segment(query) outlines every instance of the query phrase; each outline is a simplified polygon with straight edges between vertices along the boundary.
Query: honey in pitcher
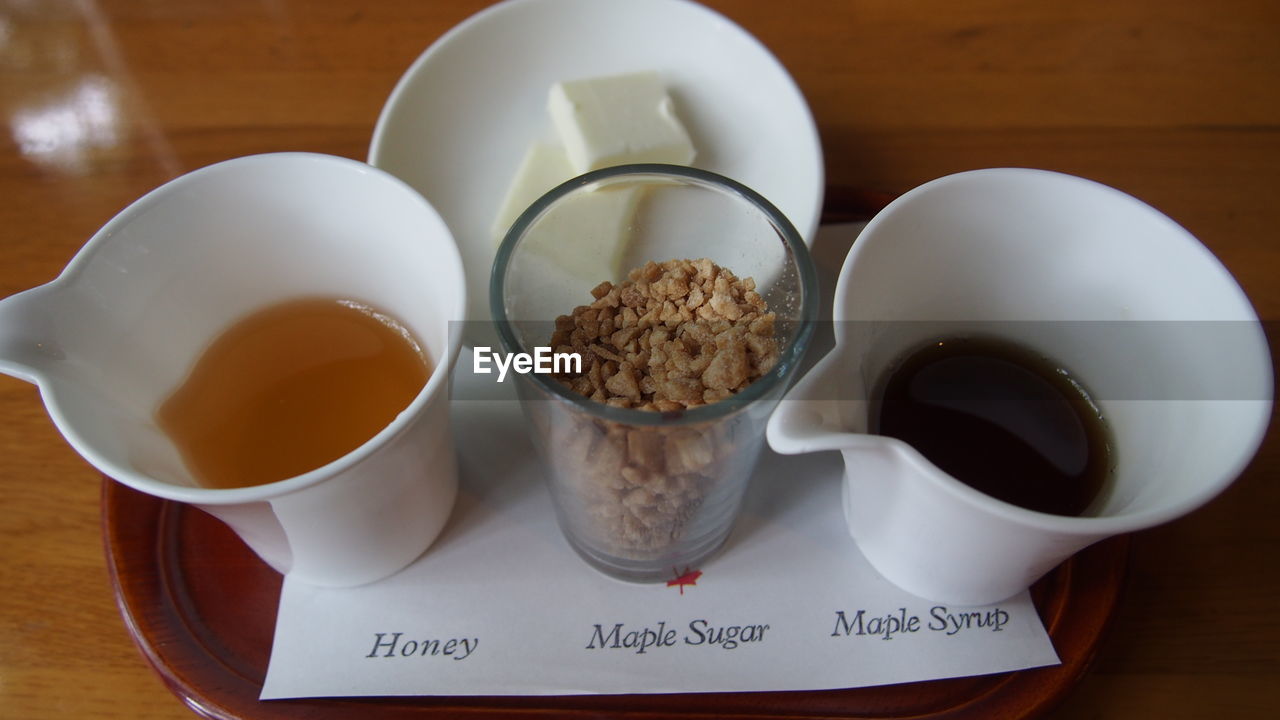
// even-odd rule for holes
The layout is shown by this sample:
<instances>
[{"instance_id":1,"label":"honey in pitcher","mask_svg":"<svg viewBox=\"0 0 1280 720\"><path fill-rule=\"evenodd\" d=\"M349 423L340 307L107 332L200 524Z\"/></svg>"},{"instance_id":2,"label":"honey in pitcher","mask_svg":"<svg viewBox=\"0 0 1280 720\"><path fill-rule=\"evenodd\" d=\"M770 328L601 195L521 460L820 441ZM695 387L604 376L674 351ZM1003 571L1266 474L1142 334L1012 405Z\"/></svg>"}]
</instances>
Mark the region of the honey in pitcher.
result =
<instances>
[{"instance_id":1,"label":"honey in pitcher","mask_svg":"<svg viewBox=\"0 0 1280 720\"><path fill-rule=\"evenodd\" d=\"M367 305L333 298L308 298L288 301L262 309L236 322L206 349L187 378L160 407L156 417L201 485L218 488L243 487L278 481L316 469L356 449L393 421L423 388L431 372L430 362L418 343L396 320Z\"/></svg>"}]
</instances>

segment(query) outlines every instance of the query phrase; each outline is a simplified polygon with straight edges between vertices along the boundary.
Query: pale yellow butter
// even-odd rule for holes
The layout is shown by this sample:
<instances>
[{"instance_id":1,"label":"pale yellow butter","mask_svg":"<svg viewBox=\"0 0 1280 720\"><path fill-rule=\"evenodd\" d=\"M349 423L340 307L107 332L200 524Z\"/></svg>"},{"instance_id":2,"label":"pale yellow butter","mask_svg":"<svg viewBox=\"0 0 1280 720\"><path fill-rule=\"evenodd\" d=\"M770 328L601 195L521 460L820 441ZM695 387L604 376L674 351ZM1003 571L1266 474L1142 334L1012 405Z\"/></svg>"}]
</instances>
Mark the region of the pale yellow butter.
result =
<instances>
[{"instance_id":1,"label":"pale yellow butter","mask_svg":"<svg viewBox=\"0 0 1280 720\"><path fill-rule=\"evenodd\" d=\"M657 72L650 71L589 78L558 83L549 92L548 110L574 171L578 173L619 164L653 162L687 165L693 161L695 151L689 134L676 115L673 102Z\"/></svg>"},{"instance_id":2,"label":"pale yellow butter","mask_svg":"<svg viewBox=\"0 0 1280 720\"><path fill-rule=\"evenodd\" d=\"M549 90L548 109L560 142L535 141L524 155L495 218L492 231L496 243L501 241L519 215L541 196L559 184L592 169L639 162L690 163L696 154L688 133L675 115L672 101L657 72L638 72L558 83ZM525 240L526 247L549 264L549 279L557 269L571 276L596 282L603 279L620 280L623 269L620 264L627 249L643 186L605 188L576 194L567 206L540 221Z\"/></svg>"},{"instance_id":3,"label":"pale yellow butter","mask_svg":"<svg viewBox=\"0 0 1280 720\"><path fill-rule=\"evenodd\" d=\"M541 196L559 184L575 176L563 147L554 143L537 141L530 146L519 166L496 217L492 229L496 241L500 242L519 215Z\"/></svg>"},{"instance_id":4,"label":"pale yellow butter","mask_svg":"<svg viewBox=\"0 0 1280 720\"><path fill-rule=\"evenodd\" d=\"M644 188L636 186L623 187L608 187L575 194L564 200L559 210L540 219L523 241L526 248L552 262L558 269L593 285L603 280L618 280L623 270L621 266L622 258L632 232L637 206Z\"/></svg>"}]
</instances>

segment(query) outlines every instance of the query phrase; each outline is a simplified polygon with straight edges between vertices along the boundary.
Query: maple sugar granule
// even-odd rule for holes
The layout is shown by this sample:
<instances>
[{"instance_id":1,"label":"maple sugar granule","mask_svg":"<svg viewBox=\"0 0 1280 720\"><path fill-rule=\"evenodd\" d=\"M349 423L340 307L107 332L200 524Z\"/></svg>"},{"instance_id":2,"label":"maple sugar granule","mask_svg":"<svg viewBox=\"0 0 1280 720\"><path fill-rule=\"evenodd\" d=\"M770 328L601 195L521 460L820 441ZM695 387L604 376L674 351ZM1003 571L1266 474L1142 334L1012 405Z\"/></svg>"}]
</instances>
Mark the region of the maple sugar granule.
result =
<instances>
[{"instance_id":1,"label":"maple sugar granule","mask_svg":"<svg viewBox=\"0 0 1280 720\"><path fill-rule=\"evenodd\" d=\"M750 278L742 279L706 258L646 264L630 272L627 281L617 285L605 281L591 291L595 301L558 318L550 344L555 353L574 353L582 356L581 374L561 375L558 379L577 393L614 406L666 412L712 403L736 393L773 368L780 357L774 327L775 318Z\"/></svg>"},{"instance_id":2,"label":"maple sugar granule","mask_svg":"<svg viewBox=\"0 0 1280 720\"><path fill-rule=\"evenodd\" d=\"M780 358L774 318L751 278L742 279L707 259L651 262L630 272L622 284L602 283L591 291L594 301L558 318L550 344L555 352L581 355L583 372L557 376L557 380L584 397L613 406L665 413L725 400L774 368ZM550 432L547 454L556 476L555 490L577 535L597 549L627 560L651 561L712 536L724 524L718 517L735 505L741 492L728 479L747 475L754 453L745 453L739 424L747 420L734 413L702 423L628 424L570 412L550 403L539 408L558 417L541 420Z\"/></svg>"}]
</instances>

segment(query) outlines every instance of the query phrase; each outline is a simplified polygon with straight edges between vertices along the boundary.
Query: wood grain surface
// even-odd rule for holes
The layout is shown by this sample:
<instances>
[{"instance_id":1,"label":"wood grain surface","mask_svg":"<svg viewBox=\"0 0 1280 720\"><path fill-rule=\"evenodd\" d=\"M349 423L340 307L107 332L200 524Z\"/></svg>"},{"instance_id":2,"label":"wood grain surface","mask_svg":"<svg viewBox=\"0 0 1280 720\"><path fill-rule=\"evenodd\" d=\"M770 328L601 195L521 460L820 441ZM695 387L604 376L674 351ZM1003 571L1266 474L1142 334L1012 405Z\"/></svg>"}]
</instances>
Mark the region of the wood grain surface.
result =
<instances>
[{"instance_id":1,"label":"wood grain surface","mask_svg":"<svg viewBox=\"0 0 1280 720\"><path fill-rule=\"evenodd\" d=\"M1269 0L1077 0L1073 2L833 0L707 0L770 47L793 74L812 106L823 140L830 184L896 193L943 174L976 167L1032 166L1078 174L1124 189L1164 211L1200 238L1237 277L1265 320L1280 320L1280 3ZM280 150L308 150L364 159L374 122L389 91L413 59L443 32L487 4L484 0L200 1L0 0L0 191L0 297L51 280L92 233L133 199L178 174L233 156ZM1280 710L1280 522L1280 442L1273 431L1253 464L1227 493L1191 516L1134 537L1129 579L1114 626L1093 670L1051 718L1270 718ZM189 718L192 714L167 691L133 647L112 600L101 543L99 475L73 452L49 422L33 386L0 375L0 718Z\"/></svg>"}]
</instances>

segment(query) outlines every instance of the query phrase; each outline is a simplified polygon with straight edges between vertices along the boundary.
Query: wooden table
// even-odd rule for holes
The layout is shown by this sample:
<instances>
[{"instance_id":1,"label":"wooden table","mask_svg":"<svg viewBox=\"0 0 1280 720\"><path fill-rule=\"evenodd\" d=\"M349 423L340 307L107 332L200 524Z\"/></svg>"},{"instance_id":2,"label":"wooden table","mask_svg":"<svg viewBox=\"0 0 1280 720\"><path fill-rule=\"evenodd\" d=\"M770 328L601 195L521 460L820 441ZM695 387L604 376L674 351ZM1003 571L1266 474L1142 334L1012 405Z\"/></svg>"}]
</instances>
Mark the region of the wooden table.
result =
<instances>
[{"instance_id":1,"label":"wooden table","mask_svg":"<svg viewBox=\"0 0 1280 720\"><path fill-rule=\"evenodd\" d=\"M1078 174L1124 189L1163 210L1203 240L1231 268L1265 319L1280 319L1280 6L1270 0L1079 0L1059 3L1001 0L953 2L708 0L771 47L807 94L821 131L831 184L896 192L953 171L990 166L1034 166ZM138 195L176 175L226 158L265 151L310 150L364 159L374 120L397 78L428 43L487 3L483 0L413 1L125 2L0 2L0 120L8 127L0 142L0 297L52 279L92 232ZM1280 707L1280 522L1280 443L1274 431L1250 469L1225 495L1190 517L1134 537L1130 583L1094 670L1053 717L1130 718L1272 717ZM112 601L100 540L99 475L76 455L50 425L32 385L0 376L0 718L188 718L191 713L166 691L133 647Z\"/></svg>"}]
</instances>

